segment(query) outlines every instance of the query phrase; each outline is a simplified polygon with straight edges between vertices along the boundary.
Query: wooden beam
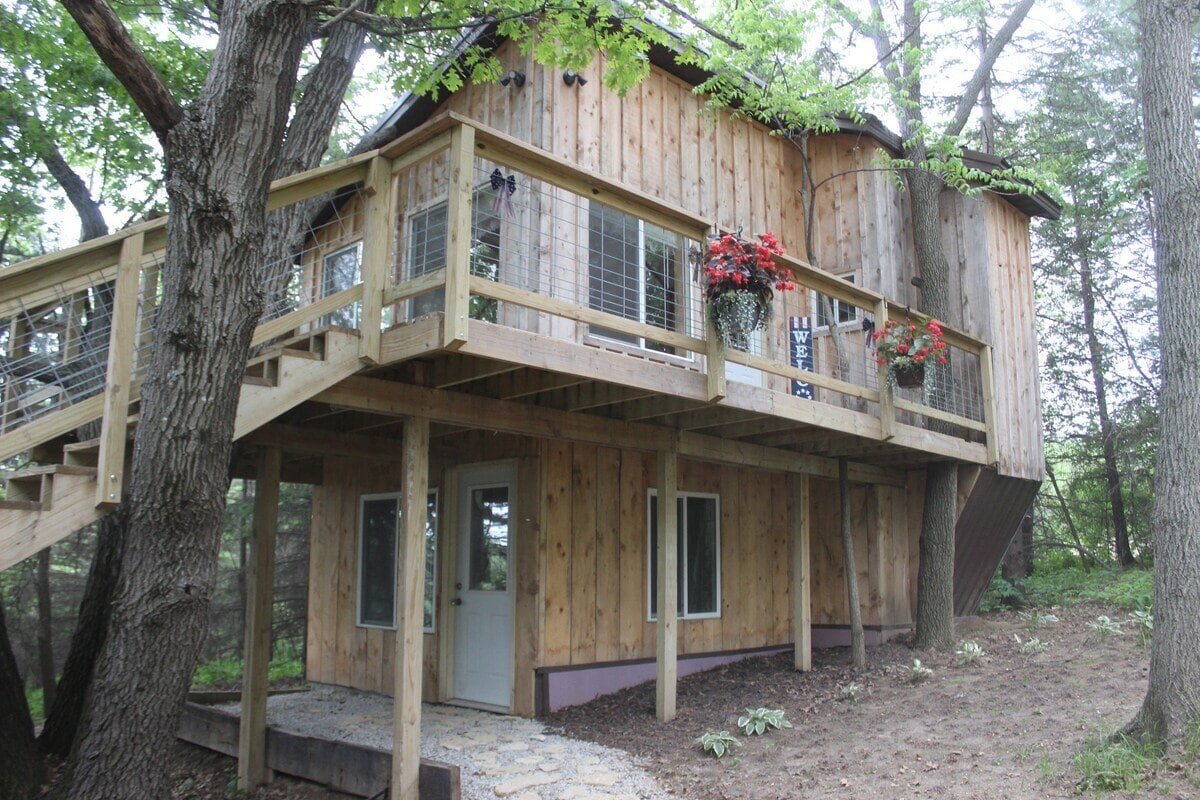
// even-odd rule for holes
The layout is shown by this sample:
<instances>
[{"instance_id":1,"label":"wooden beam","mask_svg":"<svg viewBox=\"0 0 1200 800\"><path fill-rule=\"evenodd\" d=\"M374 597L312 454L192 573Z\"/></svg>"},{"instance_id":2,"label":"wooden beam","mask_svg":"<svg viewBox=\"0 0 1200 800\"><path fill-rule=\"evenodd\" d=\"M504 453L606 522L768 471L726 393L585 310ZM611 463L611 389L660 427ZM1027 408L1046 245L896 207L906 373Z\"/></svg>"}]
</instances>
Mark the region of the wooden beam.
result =
<instances>
[{"instance_id":1,"label":"wooden beam","mask_svg":"<svg viewBox=\"0 0 1200 800\"><path fill-rule=\"evenodd\" d=\"M982 348L979 355L980 372L986 430L985 434L986 440L987 463L995 467L999 461L999 451L996 420L997 415L993 371L993 350L989 345Z\"/></svg>"},{"instance_id":2,"label":"wooden beam","mask_svg":"<svg viewBox=\"0 0 1200 800\"><path fill-rule=\"evenodd\" d=\"M373 436L368 437L328 430L308 425L303 426L279 423L270 423L260 427L240 439L245 444L280 448L286 453L319 456L334 456L392 462L400 461L401 441ZM391 420L389 424L396 424L397 420Z\"/></svg>"},{"instance_id":3,"label":"wooden beam","mask_svg":"<svg viewBox=\"0 0 1200 800\"><path fill-rule=\"evenodd\" d=\"M680 433L669 428L547 408L526 403L508 401L355 375L314 396L313 401L350 409L395 416L422 415L434 422L542 438L559 439L644 451L655 451L667 448L677 450L680 455L700 461L727 463L776 471L806 473L832 479L837 477L837 463L830 459L689 432ZM851 481L904 486L902 473L859 464L851 464Z\"/></svg>"},{"instance_id":4,"label":"wooden beam","mask_svg":"<svg viewBox=\"0 0 1200 800\"><path fill-rule=\"evenodd\" d=\"M724 342L717 332L711 318L706 318L706 359L705 366L706 372L708 401L713 402L721 400L726 396L726 351Z\"/></svg>"},{"instance_id":5,"label":"wooden beam","mask_svg":"<svg viewBox=\"0 0 1200 800\"><path fill-rule=\"evenodd\" d=\"M403 433L402 504L399 525L397 584L397 612L394 661L395 669L392 773L390 797L394 800L418 800L422 672L423 660L423 600L429 457L429 419L422 417L410 417L405 420Z\"/></svg>"},{"instance_id":6,"label":"wooden beam","mask_svg":"<svg viewBox=\"0 0 1200 800\"><path fill-rule=\"evenodd\" d=\"M893 384L888 363L884 362L877 365L877 381L879 396L880 440L886 442L894 437L895 413ZM876 302L874 318L878 333L882 333L888 319L888 304L886 300L881 299Z\"/></svg>"},{"instance_id":7,"label":"wooden beam","mask_svg":"<svg viewBox=\"0 0 1200 800\"><path fill-rule=\"evenodd\" d=\"M112 509L120 503L123 490L129 405L131 394L133 356L136 343L137 307L144 239L143 233L136 233L122 241L109 339L109 346L97 472L96 507L102 509Z\"/></svg>"},{"instance_id":8,"label":"wooden beam","mask_svg":"<svg viewBox=\"0 0 1200 800\"><path fill-rule=\"evenodd\" d=\"M474 128L461 125L453 129L450 146L445 287L445 321L442 344L445 349L456 349L467 340L469 329L470 262L471 251L474 153Z\"/></svg>"},{"instance_id":9,"label":"wooden beam","mask_svg":"<svg viewBox=\"0 0 1200 800\"><path fill-rule=\"evenodd\" d=\"M670 450L660 450L657 455L657 574L656 613L656 714L659 722L670 722L676 717L678 624L678 578L677 574L678 542L677 498L678 466L677 454Z\"/></svg>"},{"instance_id":10,"label":"wooden beam","mask_svg":"<svg viewBox=\"0 0 1200 800\"><path fill-rule=\"evenodd\" d=\"M281 452L276 446L265 449L259 462L255 489L250 563L247 575L243 657L244 661L241 697L237 784L240 791L248 792L269 781L267 766L267 723L266 719L273 597L275 543L277 524Z\"/></svg>"},{"instance_id":11,"label":"wooden beam","mask_svg":"<svg viewBox=\"0 0 1200 800\"><path fill-rule=\"evenodd\" d=\"M362 262L361 270L363 285L362 312L360 326L359 356L367 363L378 363L381 357L380 348L384 292L391 283L394 263L395 203L394 179L389 158L378 157L370 161L365 186L365 195Z\"/></svg>"},{"instance_id":12,"label":"wooden beam","mask_svg":"<svg viewBox=\"0 0 1200 800\"><path fill-rule=\"evenodd\" d=\"M811 648L811 590L810 547L811 532L810 479L804 475L793 475L791 479L791 527L792 555L791 578L792 618L792 636L794 644L794 666L797 671L810 671L812 667Z\"/></svg>"}]
</instances>

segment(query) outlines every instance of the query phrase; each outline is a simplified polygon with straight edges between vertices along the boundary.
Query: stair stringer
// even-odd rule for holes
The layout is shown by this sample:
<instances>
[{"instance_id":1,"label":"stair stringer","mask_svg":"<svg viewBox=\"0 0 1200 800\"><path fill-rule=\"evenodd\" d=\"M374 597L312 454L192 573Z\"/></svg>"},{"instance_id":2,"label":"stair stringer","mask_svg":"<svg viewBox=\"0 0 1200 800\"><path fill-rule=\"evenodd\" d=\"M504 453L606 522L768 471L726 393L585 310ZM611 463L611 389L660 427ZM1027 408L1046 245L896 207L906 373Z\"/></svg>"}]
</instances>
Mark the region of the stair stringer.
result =
<instances>
[{"instance_id":1,"label":"stair stringer","mask_svg":"<svg viewBox=\"0 0 1200 800\"><path fill-rule=\"evenodd\" d=\"M324 353L320 360L281 352L279 356L278 376L273 386L250 382L242 384L234 433L235 440L270 422L279 415L363 369L359 354L359 336L330 329L324 332ZM0 502L0 570L6 569L105 516L109 511L96 508L96 475L73 472L53 474L51 498L40 503Z\"/></svg>"}]
</instances>

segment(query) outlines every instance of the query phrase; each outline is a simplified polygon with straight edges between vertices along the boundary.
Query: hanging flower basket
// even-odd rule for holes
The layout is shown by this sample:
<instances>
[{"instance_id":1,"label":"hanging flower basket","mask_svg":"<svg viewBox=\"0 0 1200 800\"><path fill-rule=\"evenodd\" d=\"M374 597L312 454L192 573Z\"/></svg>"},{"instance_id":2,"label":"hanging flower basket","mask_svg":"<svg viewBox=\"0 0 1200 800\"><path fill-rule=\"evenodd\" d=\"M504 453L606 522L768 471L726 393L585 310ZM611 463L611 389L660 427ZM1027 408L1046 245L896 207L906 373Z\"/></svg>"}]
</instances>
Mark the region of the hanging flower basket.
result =
<instances>
[{"instance_id":1,"label":"hanging flower basket","mask_svg":"<svg viewBox=\"0 0 1200 800\"><path fill-rule=\"evenodd\" d=\"M873 336L878 364L888 366L889 379L898 387L915 388L923 386L927 362L945 366L948 362L948 352L941 325L936 319L921 319L917 322L903 323L888 319L882 330L876 330Z\"/></svg>"},{"instance_id":2,"label":"hanging flower basket","mask_svg":"<svg viewBox=\"0 0 1200 800\"><path fill-rule=\"evenodd\" d=\"M775 292L795 289L791 270L777 263L776 258L784 253L777 238L771 232L758 236L758 242L742 239L732 234L711 237L704 269L707 277L706 296L709 317L717 334L726 346L742 350L748 350L751 334L765 327L771 316L771 305Z\"/></svg>"}]
</instances>

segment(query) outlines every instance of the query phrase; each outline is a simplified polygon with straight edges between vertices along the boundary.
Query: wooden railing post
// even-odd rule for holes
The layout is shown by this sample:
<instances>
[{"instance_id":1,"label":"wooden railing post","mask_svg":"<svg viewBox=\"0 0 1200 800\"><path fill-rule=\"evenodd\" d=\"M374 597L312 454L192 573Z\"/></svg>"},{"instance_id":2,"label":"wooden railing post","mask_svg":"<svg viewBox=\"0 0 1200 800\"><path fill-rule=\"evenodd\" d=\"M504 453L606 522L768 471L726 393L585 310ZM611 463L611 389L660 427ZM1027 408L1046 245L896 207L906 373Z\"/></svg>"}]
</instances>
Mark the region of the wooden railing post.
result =
<instances>
[{"instance_id":1,"label":"wooden railing post","mask_svg":"<svg viewBox=\"0 0 1200 800\"><path fill-rule=\"evenodd\" d=\"M367 363L378 363L380 355L383 297L390 280L394 244L395 216L392 167L391 160L383 157L375 157L369 163L365 186L366 195L361 275L363 283L362 312L360 322L360 358Z\"/></svg>"},{"instance_id":2,"label":"wooden railing post","mask_svg":"<svg viewBox=\"0 0 1200 800\"><path fill-rule=\"evenodd\" d=\"M122 243L119 256L111 325L104 397L104 406L98 456L96 508L112 508L120 503L122 495L133 356L136 342L137 304L145 234L138 232L127 237Z\"/></svg>"},{"instance_id":3,"label":"wooden railing post","mask_svg":"<svg viewBox=\"0 0 1200 800\"><path fill-rule=\"evenodd\" d=\"M893 388L889 373L889 367L887 363L878 364L878 377L880 436L881 441L890 441L894 436L895 417ZM886 299L881 299L876 302L875 309L875 323L877 332L882 332L888 320L888 305Z\"/></svg>"},{"instance_id":4,"label":"wooden railing post","mask_svg":"<svg viewBox=\"0 0 1200 800\"><path fill-rule=\"evenodd\" d=\"M707 395L710 402L719 401L726 396L727 389L725 344L717 332L710 316L705 311L705 328Z\"/></svg>"},{"instance_id":5,"label":"wooden railing post","mask_svg":"<svg viewBox=\"0 0 1200 800\"><path fill-rule=\"evenodd\" d=\"M994 467L999 461L996 425L996 414L992 354L992 346L985 345L980 348L978 355L980 366L981 389L983 398L983 412L986 429L985 434L985 441L988 464Z\"/></svg>"},{"instance_id":6,"label":"wooden railing post","mask_svg":"<svg viewBox=\"0 0 1200 800\"><path fill-rule=\"evenodd\" d=\"M450 148L446 261L445 306L443 337L443 348L454 349L460 347L468 338L470 265L472 229L472 206L475 130L469 125L461 124L452 129Z\"/></svg>"}]
</instances>

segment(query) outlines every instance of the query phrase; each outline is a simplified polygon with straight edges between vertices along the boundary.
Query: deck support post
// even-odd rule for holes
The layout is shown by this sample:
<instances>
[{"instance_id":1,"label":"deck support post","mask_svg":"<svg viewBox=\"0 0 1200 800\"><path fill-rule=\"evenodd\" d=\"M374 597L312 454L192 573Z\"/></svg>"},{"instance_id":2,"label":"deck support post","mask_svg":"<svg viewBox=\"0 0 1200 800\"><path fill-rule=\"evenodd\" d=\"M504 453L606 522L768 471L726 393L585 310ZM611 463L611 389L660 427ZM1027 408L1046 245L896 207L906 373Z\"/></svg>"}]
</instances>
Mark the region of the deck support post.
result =
<instances>
[{"instance_id":1,"label":"deck support post","mask_svg":"<svg viewBox=\"0 0 1200 800\"><path fill-rule=\"evenodd\" d=\"M452 129L449 156L449 181L447 213L448 234L446 252L445 312L443 324L443 347L454 350L467 340L468 332L470 297L470 264L472 229L473 178L475 151L475 129L469 125L461 124Z\"/></svg>"},{"instance_id":2,"label":"deck support post","mask_svg":"<svg viewBox=\"0 0 1200 800\"><path fill-rule=\"evenodd\" d=\"M880 432L880 440L886 442L895 437L895 417L893 388L888 364L882 362L878 367L878 381ZM888 322L888 302L884 299L879 299L875 305L874 319L877 332L881 333Z\"/></svg>"},{"instance_id":3,"label":"deck support post","mask_svg":"<svg viewBox=\"0 0 1200 800\"><path fill-rule=\"evenodd\" d=\"M392 281L392 267L394 260L395 219L394 180L391 159L376 157L369 162L365 186L366 193L361 274L363 285L360 349L359 354L365 363L376 363L380 360L383 296Z\"/></svg>"},{"instance_id":4,"label":"deck support post","mask_svg":"<svg viewBox=\"0 0 1200 800\"><path fill-rule=\"evenodd\" d=\"M794 647L794 666L797 671L807 672L812 668L811 645L811 595L810 544L811 524L809 476L795 474L790 476L792 501L791 508L791 521L792 560L791 571L792 624Z\"/></svg>"},{"instance_id":5,"label":"deck support post","mask_svg":"<svg viewBox=\"0 0 1200 800\"><path fill-rule=\"evenodd\" d=\"M266 720L273 598L274 568L281 462L281 450L277 447L266 447L260 453L255 484L252 537L249 568L247 572L240 724L237 781L238 790L249 792L268 781Z\"/></svg>"},{"instance_id":6,"label":"deck support post","mask_svg":"<svg viewBox=\"0 0 1200 800\"><path fill-rule=\"evenodd\" d=\"M413 416L404 419L402 451L402 492L397 553L397 612L394 659L395 664L392 774L390 797L394 800L418 800L423 643L423 608L425 535L427 515L429 432L429 418Z\"/></svg>"},{"instance_id":7,"label":"deck support post","mask_svg":"<svg viewBox=\"0 0 1200 800\"><path fill-rule=\"evenodd\" d=\"M137 307L144 240L143 233L135 233L122 241L115 289L106 376L104 410L101 426L97 473L96 508L113 509L120 503L123 492L128 416L138 311Z\"/></svg>"},{"instance_id":8,"label":"deck support post","mask_svg":"<svg viewBox=\"0 0 1200 800\"><path fill-rule=\"evenodd\" d=\"M677 668L678 582L677 578L678 540L677 495L678 477L677 472L678 458L676 450L660 450L657 454L657 506L656 527L657 531L656 654L656 714L659 721L670 722L676 717Z\"/></svg>"},{"instance_id":9,"label":"deck support post","mask_svg":"<svg viewBox=\"0 0 1200 800\"><path fill-rule=\"evenodd\" d=\"M706 372L707 394L709 402L715 402L725 398L727 391L725 345L710 317L706 321Z\"/></svg>"}]
</instances>

